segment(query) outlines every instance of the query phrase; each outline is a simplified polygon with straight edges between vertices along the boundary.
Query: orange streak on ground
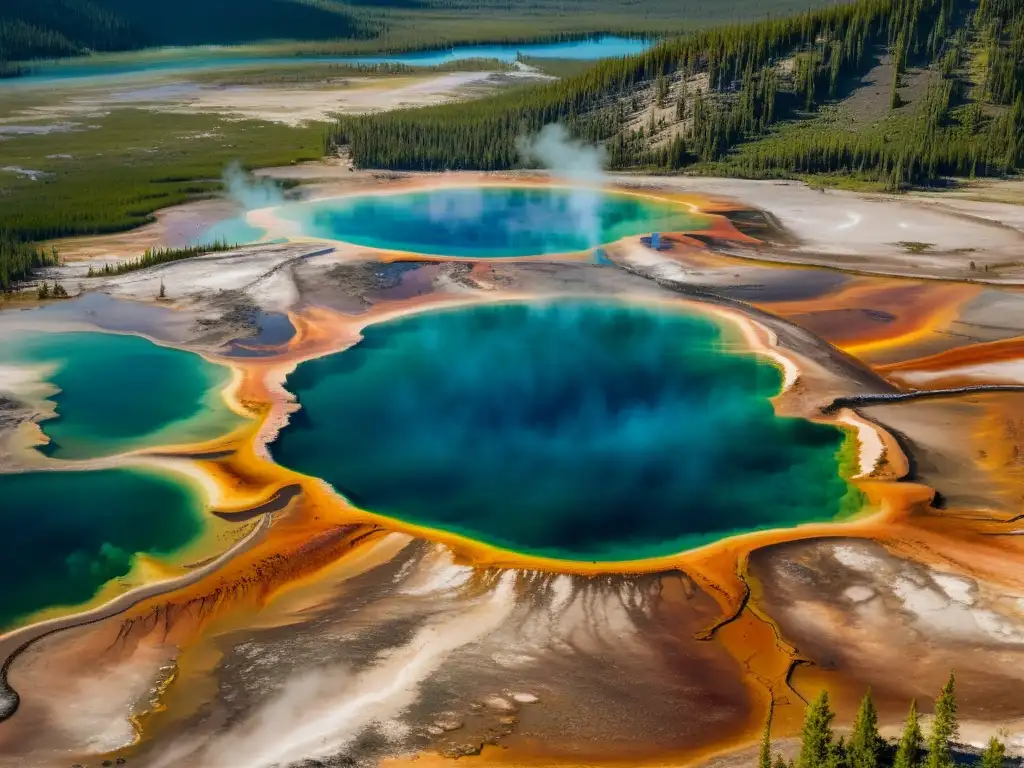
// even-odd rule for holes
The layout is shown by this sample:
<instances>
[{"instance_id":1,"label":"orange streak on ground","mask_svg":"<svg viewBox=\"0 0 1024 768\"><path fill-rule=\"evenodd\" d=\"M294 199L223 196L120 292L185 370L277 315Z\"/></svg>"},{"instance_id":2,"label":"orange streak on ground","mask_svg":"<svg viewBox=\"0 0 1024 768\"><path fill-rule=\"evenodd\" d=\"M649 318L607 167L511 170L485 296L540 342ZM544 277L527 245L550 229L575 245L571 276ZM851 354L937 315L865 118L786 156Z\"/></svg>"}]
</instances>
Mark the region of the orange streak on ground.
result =
<instances>
[{"instance_id":1,"label":"orange streak on ground","mask_svg":"<svg viewBox=\"0 0 1024 768\"><path fill-rule=\"evenodd\" d=\"M922 358L913 359L875 367L878 371L886 373L908 369L930 371L937 371L980 363L1024 358L1024 337L1015 337L996 341L977 343L969 346L959 347Z\"/></svg>"},{"instance_id":2,"label":"orange streak on ground","mask_svg":"<svg viewBox=\"0 0 1024 768\"><path fill-rule=\"evenodd\" d=\"M860 277L847 282L839 291L808 300L785 302L754 302L755 306L790 320L816 333L846 352L868 361L877 353L914 344L947 327L958 318L960 307L982 290L975 285ZM884 321L876 321L864 310L883 311L891 316Z\"/></svg>"},{"instance_id":3,"label":"orange streak on ground","mask_svg":"<svg viewBox=\"0 0 1024 768\"><path fill-rule=\"evenodd\" d=\"M1015 362L1020 364L1020 371L1024 371L1024 338L1017 337L1008 339L959 347L926 357L908 360L877 367L876 369L892 381L910 384L916 389L948 388L979 383L1023 384L1024 379L1015 369L1009 368L999 371L991 370L987 372L980 369L976 372L971 369L993 363L1006 363ZM933 374L924 381L915 381L914 373Z\"/></svg>"}]
</instances>

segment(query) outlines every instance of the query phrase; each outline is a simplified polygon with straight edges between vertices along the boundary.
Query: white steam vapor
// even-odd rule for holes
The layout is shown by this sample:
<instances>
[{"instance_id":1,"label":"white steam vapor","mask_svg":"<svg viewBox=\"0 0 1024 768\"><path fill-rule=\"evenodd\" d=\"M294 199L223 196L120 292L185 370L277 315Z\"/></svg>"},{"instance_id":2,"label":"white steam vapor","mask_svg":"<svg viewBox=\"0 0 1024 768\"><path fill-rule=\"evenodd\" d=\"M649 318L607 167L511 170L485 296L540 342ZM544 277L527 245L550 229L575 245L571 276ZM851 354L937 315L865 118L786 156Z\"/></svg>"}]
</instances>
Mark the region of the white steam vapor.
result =
<instances>
[{"instance_id":1,"label":"white steam vapor","mask_svg":"<svg viewBox=\"0 0 1024 768\"><path fill-rule=\"evenodd\" d=\"M239 162L233 162L225 170L222 177L222 181L229 197L238 203L246 210L251 210L279 205L284 202L284 197L279 187L270 178L258 178L245 171Z\"/></svg>"},{"instance_id":2,"label":"white steam vapor","mask_svg":"<svg viewBox=\"0 0 1024 768\"><path fill-rule=\"evenodd\" d=\"M528 163L536 162L549 171L557 179L579 186L570 197L570 212L575 228L586 235L589 247L595 247L601 244L601 229L600 210L601 194L599 188L607 179L605 168L607 157L603 147L592 145L572 138L562 124L548 124L536 135L517 139L516 146L523 160Z\"/></svg>"},{"instance_id":3,"label":"white steam vapor","mask_svg":"<svg viewBox=\"0 0 1024 768\"><path fill-rule=\"evenodd\" d=\"M536 135L517 139L516 146L522 158L527 162L537 162L550 171L555 177L582 184L600 184L606 180L605 167L607 159L604 148L571 138L567 130L562 124L548 124Z\"/></svg>"}]
</instances>

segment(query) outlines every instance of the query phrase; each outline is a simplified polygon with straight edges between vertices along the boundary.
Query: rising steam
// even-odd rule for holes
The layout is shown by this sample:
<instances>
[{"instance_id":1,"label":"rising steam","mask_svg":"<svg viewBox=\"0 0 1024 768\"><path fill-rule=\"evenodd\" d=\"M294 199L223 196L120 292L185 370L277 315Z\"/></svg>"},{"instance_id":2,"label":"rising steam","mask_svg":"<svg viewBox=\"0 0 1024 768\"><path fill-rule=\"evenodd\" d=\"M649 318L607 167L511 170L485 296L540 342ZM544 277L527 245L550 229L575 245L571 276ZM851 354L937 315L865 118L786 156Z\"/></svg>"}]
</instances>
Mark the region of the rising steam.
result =
<instances>
[{"instance_id":1,"label":"rising steam","mask_svg":"<svg viewBox=\"0 0 1024 768\"><path fill-rule=\"evenodd\" d=\"M588 144L582 141L571 138L566 128L560 124L549 124L533 136L517 138L516 146L523 160L528 163L536 162L553 173L555 177L578 183L600 184L607 180L607 176L604 169L607 161L606 153L603 147Z\"/></svg>"},{"instance_id":2,"label":"rising steam","mask_svg":"<svg viewBox=\"0 0 1024 768\"><path fill-rule=\"evenodd\" d=\"M553 177L577 187L570 196L570 212L575 227L586 235L589 247L595 247L601 244L601 195L600 188L607 180L605 169L607 159L604 147L592 145L572 138L562 124L548 124L538 134L517 139L516 145L522 159L527 164L536 163L550 171Z\"/></svg>"},{"instance_id":3,"label":"rising steam","mask_svg":"<svg viewBox=\"0 0 1024 768\"><path fill-rule=\"evenodd\" d=\"M284 196L280 189L274 181L268 178L260 178L248 173L237 161L230 164L225 170L221 178L228 196L246 210L252 210L279 205L284 202Z\"/></svg>"}]
</instances>

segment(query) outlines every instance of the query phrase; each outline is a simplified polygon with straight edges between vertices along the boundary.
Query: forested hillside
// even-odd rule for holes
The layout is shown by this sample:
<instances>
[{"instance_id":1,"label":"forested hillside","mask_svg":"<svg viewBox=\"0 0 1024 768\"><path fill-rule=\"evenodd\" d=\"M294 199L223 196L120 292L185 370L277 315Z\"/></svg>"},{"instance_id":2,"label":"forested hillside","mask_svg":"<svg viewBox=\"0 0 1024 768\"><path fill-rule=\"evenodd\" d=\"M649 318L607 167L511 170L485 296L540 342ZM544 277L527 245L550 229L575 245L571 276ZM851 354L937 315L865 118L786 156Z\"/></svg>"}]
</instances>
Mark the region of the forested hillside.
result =
<instances>
[{"instance_id":1,"label":"forested hillside","mask_svg":"<svg viewBox=\"0 0 1024 768\"><path fill-rule=\"evenodd\" d=\"M930 182L942 176L999 175L1021 166L1024 123L1024 1L1011 0L861 0L852 3L779 19L693 33L661 45L640 56L603 62L583 74L552 85L526 88L475 102L338 120L325 139L328 151L348 151L358 166L400 169L505 169L517 165L516 137L562 120L577 135L607 145L612 167L676 170L689 166L754 177L816 173L842 174L880 182L891 188ZM880 106L864 96L868 73L875 73L874 92L879 93L878 72L887 73ZM855 120L836 111L863 102L879 113Z\"/></svg>"},{"instance_id":2,"label":"forested hillside","mask_svg":"<svg viewBox=\"0 0 1024 768\"><path fill-rule=\"evenodd\" d=\"M301 0L194 0L4 0L0 4L0 61L14 61L35 58L68 56L90 51L129 50L152 46L238 43L274 39L320 39L357 37L368 33L345 7L333 3Z\"/></svg>"}]
</instances>

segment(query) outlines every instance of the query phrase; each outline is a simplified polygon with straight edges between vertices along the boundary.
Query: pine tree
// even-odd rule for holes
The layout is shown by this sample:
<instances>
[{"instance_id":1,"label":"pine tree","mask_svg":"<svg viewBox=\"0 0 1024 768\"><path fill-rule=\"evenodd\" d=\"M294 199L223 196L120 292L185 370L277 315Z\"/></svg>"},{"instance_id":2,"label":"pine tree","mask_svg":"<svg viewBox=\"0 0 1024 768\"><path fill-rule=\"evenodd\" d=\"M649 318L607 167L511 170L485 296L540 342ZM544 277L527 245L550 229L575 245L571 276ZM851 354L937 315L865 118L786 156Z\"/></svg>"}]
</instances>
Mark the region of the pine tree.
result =
<instances>
[{"instance_id":1,"label":"pine tree","mask_svg":"<svg viewBox=\"0 0 1024 768\"><path fill-rule=\"evenodd\" d=\"M923 738L919 723L916 704L916 700L911 702L909 713L897 749L894 761L893 768L916 768L919 764L919 758L922 746Z\"/></svg>"},{"instance_id":2,"label":"pine tree","mask_svg":"<svg viewBox=\"0 0 1024 768\"><path fill-rule=\"evenodd\" d=\"M659 75L656 79L656 102L659 107L663 106L669 92L669 84L664 75Z\"/></svg>"},{"instance_id":3,"label":"pine tree","mask_svg":"<svg viewBox=\"0 0 1024 768\"><path fill-rule=\"evenodd\" d=\"M980 768L1004 768L1006 755L1006 749L1004 744L997 738L993 735L981 757Z\"/></svg>"},{"instance_id":4,"label":"pine tree","mask_svg":"<svg viewBox=\"0 0 1024 768\"><path fill-rule=\"evenodd\" d=\"M950 743L957 738L959 731L957 716L957 706L955 696L955 678L952 672L935 703L933 720L928 745L929 754L926 764L927 768L955 768L955 763L952 757Z\"/></svg>"},{"instance_id":5,"label":"pine tree","mask_svg":"<svg viewBox=\"0 0 1024 768\"><path fill-rule=\"evenodd\" d=\"M669 148L669 164L672 169L678 169L684 167L686 160L686 148L682 138L681 134L677 133L674 138Z\"/></svg>"},{"instance_id":6,"label":"pine tree","mask_svg":"<svg viewBox=\"0 0 1024 768\"><path fill-rule=\"evenodd\" d=\"M803 723L801 749L796 764L797 768L829 768L833 754L833 735L831 726L835 716L830 707L827 691L822 691L808 709Z\"/></svg>"},{"instance_id":7,"label":"pine tree","mask_svg":"<svg viewBox=\"0 0 1024 768\"><path fill-rule=\"evenodd\" d=\"M831 743L826 764L828 768L850 768L848 747L843 737L840 737L839 741Z\"/></svg>"},{"instance_id":8,"label":"pine tree","mask_svg":"<svg viewBox=\"0 0 1024 768\"><path fill-rule=\"evenodd\" d=\"M853 729L847 748L850 768L879 768L881 740L878 730L878 718L876 709L868 691L862 700L854 722Z\"/></svg>"},{"instance_id":9,"label":"pine tree","mask_svg":"<svg viewBox=\"0 0 1024 768\"><path fill-rule=\"evenodd\" d=\"M890 97L890 109L894 110L902 106L902 101L899 92L899 72L894 69L891 86Z\"/></svg>"},{"instance_id":10,"label":"pine tree","mask_svg":"<svg viewBox=\"0 0 1024 768\"><path fill-rule=\"evenodd\" d=\"M771 720L770 715L765 724L760 745L758 761L758 768L772 768L771 751L771 745L770 728Z\"/></svg>"}]
</instances>

